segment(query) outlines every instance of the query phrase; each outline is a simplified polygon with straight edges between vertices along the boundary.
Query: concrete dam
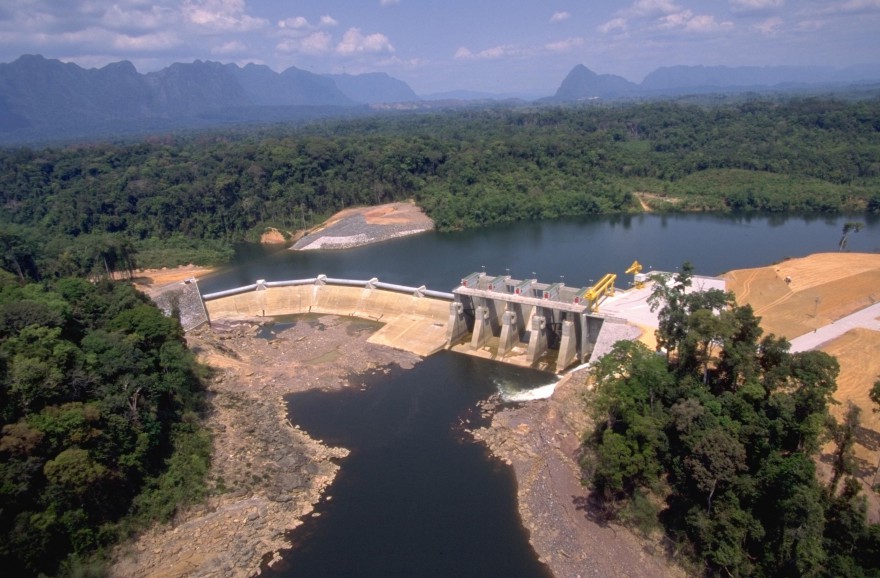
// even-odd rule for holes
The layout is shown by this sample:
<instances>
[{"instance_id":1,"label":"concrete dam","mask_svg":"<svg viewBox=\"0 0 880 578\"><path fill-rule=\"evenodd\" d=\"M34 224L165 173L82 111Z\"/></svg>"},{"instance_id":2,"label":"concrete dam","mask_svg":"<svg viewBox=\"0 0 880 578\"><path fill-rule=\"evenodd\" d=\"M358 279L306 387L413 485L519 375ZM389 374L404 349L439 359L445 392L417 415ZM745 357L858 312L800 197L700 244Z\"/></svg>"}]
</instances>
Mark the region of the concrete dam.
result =
<instances>
[{"instance_id":1,"label":"concrete dam","mask_svg":"<svg viewBox=\"0 0 880 578\"><path fill-rule=\"evenodd\" d=\"M560 283L546 284L533 279L519 280L510 277L473 273L450 293L371 280L334 279L321 275L313 278L273 282L260 280L253 284L224 291L202 295L194 279L179 284L177 297L159 296L155 301L167 311L176 306L185 329L190 329L212 320L247 317L269 317L304 314L328 314L369 319L382 324L368 341L426 356L443 349L558 373L602 355L619 339L636 339L642 330L620 317L596 311L596 295L590 296L588 288L569 288ZM603 296L614 294L613 285L609 284Z\"/></svg>"}]
</instances>

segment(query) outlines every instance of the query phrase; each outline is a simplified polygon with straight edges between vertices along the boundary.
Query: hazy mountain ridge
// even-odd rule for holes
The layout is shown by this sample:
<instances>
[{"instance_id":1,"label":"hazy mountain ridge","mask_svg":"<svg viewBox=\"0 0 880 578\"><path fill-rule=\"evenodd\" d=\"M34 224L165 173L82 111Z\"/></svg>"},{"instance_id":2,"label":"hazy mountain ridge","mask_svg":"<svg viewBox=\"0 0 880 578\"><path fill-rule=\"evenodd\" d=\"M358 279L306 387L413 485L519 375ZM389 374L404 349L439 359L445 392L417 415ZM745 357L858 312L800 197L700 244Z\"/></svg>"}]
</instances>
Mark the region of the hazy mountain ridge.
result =
<instances>
[{"instance_id":1,"label":"hazy mountain ridge","mask_svg":"<svg viewBox=\"0 0 880 578\"><path fill-rule=\"evenodd\" d=\"M572 69L563 81L554 96L541 100L545 102L563 102L601 98L606 99L637 97L676 96L689 93L738 92L749 90L767 91L777 89L793 90L826 85L845 85L880 81L880 64L855 66L839 69L831 67L807 66L730 67L724 66L676 66L662 67L648 74L639 85L619 76L607 74L597 74L580 63Z\"/></svg>"},{"instance_id":2,"label":"hazy mountain ridge","mask_svg":"<svg viewBox=\"0 0 880 578\"><path fill-rule=\"evenodd\" d=\"M322 75L291 67L279 73L261 64L239 65L197 60L191 63L175 63L159 71L140 74L131 62L123 61L89 69L36 55L25 55L10 63L0 63L0 143L55 141L61 139L109 137L160 131L212 128L232 123L243 124L310 120L318 117L364 115L380 111L430 110L468 106L516 106L533 99L506 95L458 91L419 96L404 82L383 73ZM574 66L553 96L535 100L547 104L599 99L663 98L692 94L785 90L793 93L801 88L828 85L842 86L871 81L880 83L880 64L844 68L783 66L773 67L675 66L658 68L638 84L613 74L598 74L583 65Z\"/></svg>"},{"instance_id":3,"label":"hazy mountain ridge","mask_svg":"<svg viewBox=\"0 0 880 578\"><path fill-rule=\"evenodd\" d=\"M355 76L344 79L347 92L342 92L333 79L292 67L278 74L265 66L250 64L244 67L209 61L173 64L159 71L142 74L128 61L113 63L98 69L89 69L36 55L25 55L10 63L0 63L0 142L103 134L124 133L154 129L165 130L172 126L197 127L207 123L273 121L328 114L328 108L353 109L391 94L396 98L408 91L415 96L405 83L385 75L370 75L364 82Z\"/></svg>"}]
</instances>

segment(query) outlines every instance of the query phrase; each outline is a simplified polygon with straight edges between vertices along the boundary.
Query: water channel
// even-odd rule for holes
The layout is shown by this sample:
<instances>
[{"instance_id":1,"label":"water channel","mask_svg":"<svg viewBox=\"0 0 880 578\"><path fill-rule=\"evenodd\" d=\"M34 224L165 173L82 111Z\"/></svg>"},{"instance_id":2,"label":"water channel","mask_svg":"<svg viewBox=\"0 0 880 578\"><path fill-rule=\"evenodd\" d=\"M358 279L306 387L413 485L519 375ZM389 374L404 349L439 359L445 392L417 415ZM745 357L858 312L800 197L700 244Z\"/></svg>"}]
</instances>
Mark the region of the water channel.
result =
<instances>
[{"instance_id":1,"label":"water channel","mask_svg":"<svg viewBox=\"0 0 880 578\"><path fill-rule=\"evenodd\" d=\"M286 554L284 567L264 574L288 577L337 576L502 576L547 577L548 569L538 562L518 521L513 474L468 438L462 427L480 421L474 404L497 392L534 388L552 380L548 375L449 353L440 353L407 370L362 377L365 386L333 393L311 392L290 396L290 418L314 437L352 450L324 501L317 506L318 517L311 518L293 534L297 547ZM760 266L810 253L836 251L844 222L865 222L864 230L849 236L849 251L880 252L880 220L862 215L815 218L764 215L737 217L699 214L587 218L506 226L451 234L427 233L348 251L293 252L244 247L236 263L199 283L204 293L252 283L257 279L276 280L304 278L323 273L333 277L380 280L447 291L471 271L537 278L544 282L563 280L567 285L583 286L607 272L619 273L618 287L625 284L624 270L635 258L653 270L674 271L683 261L691 261L699 274L714 275L733 269Z\"/></svg>"}]
</instances>

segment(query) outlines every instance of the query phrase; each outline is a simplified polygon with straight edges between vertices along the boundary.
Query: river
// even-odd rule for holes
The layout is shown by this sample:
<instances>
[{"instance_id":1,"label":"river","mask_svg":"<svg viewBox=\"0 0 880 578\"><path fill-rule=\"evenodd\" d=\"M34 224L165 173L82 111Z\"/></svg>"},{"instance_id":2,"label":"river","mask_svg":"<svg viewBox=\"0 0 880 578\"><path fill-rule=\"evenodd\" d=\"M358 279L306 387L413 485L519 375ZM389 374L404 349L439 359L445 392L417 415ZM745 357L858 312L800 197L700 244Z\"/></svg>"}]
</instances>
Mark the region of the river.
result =
<instances>
[{"instance_id":1,"label":"river","mask_svg":"<svg viewBox=\"0 0 880 578\"><path fill-rule=\"evenodd\" d=\"M265 574L289 577L336 576L497 576L548 577L548 569L538 561L517 518L513 473L463 433L463 425L473 426L481 419L474 405L494 393L537 387L550 381L552 376L443 352L406 371L397 370L363 377L364 385L333 393L314 391L289 397L290 418L314 437L353 450L314 516L293 533L296 548L285 555L286 565ZM617 273L625 284L624 270L637 258L647 269L672 271L686 261L693 263L698 274L713 275L733 269L761 266L789 257L836 251L844 222L865 222L865 229L849 236L849 251L880 252L880 220L859 215L812 218L785 216L654 215L656 214L573 219L495 227L459 233L428 233L346 251L296 252L245 246L234 264L199 282L205 293L265 280L308 278L322 273L332 277L380 280L447 291L474 270L584 286L608 272Z\"/></svg>"}]
</instances>

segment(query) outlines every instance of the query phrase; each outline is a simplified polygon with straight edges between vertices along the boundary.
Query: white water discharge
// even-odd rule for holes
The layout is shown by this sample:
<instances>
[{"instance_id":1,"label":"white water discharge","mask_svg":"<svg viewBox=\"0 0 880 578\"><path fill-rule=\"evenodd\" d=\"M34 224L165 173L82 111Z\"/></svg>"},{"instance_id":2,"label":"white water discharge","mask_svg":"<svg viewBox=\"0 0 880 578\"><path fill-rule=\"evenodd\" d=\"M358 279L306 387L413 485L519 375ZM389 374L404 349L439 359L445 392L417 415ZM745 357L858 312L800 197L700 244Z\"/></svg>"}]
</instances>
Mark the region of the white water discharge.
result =
<instances>
[{"instance_id":1,"label":"white water discharge","mask_svg":"<svg viewBox=\"0 0 880 578\"><path fill-rule=\"evenodd\" d=\"M541 399L546 399L552 396L558 381L549 384L527 389L516 388L515 385L504 380L496 380L496 387L504 402L523 402Z\"/></svg>"}]
</instances>

